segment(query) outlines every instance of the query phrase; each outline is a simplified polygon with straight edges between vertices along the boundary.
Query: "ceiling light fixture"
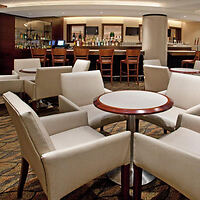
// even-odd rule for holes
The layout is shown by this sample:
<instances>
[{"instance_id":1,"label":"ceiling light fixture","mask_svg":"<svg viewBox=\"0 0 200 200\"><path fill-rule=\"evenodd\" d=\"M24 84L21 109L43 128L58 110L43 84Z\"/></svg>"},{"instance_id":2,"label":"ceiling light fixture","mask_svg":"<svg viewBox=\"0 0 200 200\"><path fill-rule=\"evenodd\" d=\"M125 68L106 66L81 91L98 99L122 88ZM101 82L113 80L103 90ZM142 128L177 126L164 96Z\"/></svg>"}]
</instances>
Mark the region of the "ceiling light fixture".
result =
<instances>
[{"instance_id":1,"label":"ceiling light fixture","mask_svg":"<svg viewBox=\"0 0 200 200\"><path fill-rule=\"evenodd\" d=\"M102 5L127 6L140 6L157 7L161 7L163 6L159 3L148 1L150 2L134 1L117 1L111 0L109 1L105 0L101 1L97 1L81 0L83 1L77 0L72 1L62 0L58 0L56 1L33 1L14 3L8 3L6 4L8 8L15 7L20 7L37 6L58 5L58 6L61 5Z\"/></svg>"}]
</instances>

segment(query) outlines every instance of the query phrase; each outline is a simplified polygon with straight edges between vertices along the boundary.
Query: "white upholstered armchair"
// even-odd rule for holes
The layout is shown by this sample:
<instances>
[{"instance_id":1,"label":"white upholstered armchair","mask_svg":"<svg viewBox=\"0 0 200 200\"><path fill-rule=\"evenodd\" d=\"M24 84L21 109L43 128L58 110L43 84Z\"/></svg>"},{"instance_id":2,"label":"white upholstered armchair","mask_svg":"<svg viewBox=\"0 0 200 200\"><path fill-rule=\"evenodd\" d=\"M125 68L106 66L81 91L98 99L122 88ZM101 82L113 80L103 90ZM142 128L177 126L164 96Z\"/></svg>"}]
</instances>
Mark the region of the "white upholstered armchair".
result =
<instances>
[{"instance_id":1,"label":"white upholstered armchair","mask_svg":"<svg viewBox=\"0 0 200 200\"><path fill-rule=\"evenodd\" d=\"M61 76L61 95L59 95L59 106L60 112L67 112L81 110L87 111L88 115L89 125L94 128L99 128L105 125L119 121L125 120L125 116L114 114L100 110L93 105L93 99L106 92L112 92L109 90L104 88L104 85L101 74L99 70L94 71L82 72L63 74Z\"/></svg>"},{"instance_id":2,"label":"white upholstered armchair","mask_svg":"<svg viewBox=\"0 0 200 200\"><path fill-rule=\"evenodd\" d=\"M137 133L134 134L134 169L135 176L134 183L134 194L135 200L141 200L141 168L147 171L173 187L188 198L192 200L199 200L200 194L200 181L199 177L200 155L200 116L197 116L189 114L183 114L181 123L179 128L175 131L159 139L154 139L154 138Z\"/></svg>"},{"instance_id":3,"label":"white upholstered armchair","mask_svg":"<svg viewBox=\"0 0 200 200\"><path fill-rule=\"evenodd\" d=\"M39 118L35 112L30 107L14 94L10 92L3 94L6 106L16 128L21 149L22 159L22 168L18 191L18 198L21 198L24 185L28 171L29 163L37 176L45 193L49 200L58 200L79 187L93 179L117 167L122 166L122 180L123 185L122 190L125 199L128 199L129 186L129 182L128 178L130 157L130 132L125 132L105 137L101 134L88 126L88 122L87 113L83 111L57 114Z\"/></svg>"},{"instance_id":4,"label":"white upholstered armchair","mask_svg":"<svg viewBox=\"0 0 200 200\"><path fill-rule=\"evenodd\" d=\"M169 67L161 66L149 65L145 64L143 67L144 72L144 76L145 90L149 91L158 92L162 91L167 89L171 73L170 72L168 68Z\"/></svg>"},{"instance_id":5,"label":"white upholstered armchair","mask_svg":"<svg viewBox=\"0 0 200 200\"><path fill-rule=\"evenodd\" d=\"M75 63L72 69L72 72L79 72L88 71L90 66L90 60L85 60L77 59L75 62Z\"/></svg>"},{"instance_id":6,"label":"white upholstered armchair","mask_svg":"<svg viewBox=\"0 0 200 200\"><path fill-rule=\"evenodd\" d=\"M36 102L38 100L45 98L58 96L61 92L60 79L60 74L63 73L67 73L72 71L72 67L70 66L64 66L62 67L48 67L38 68L36 73L36 77L34 83L33 81L25 80L24 83L24 89L26 94L30 97L32 102Z\"/></svg>"},{"instance_id":7,"label":"white upholstered armchair","mask_svg":"<svg viewBox=\"0 0 200 200\"><path fill-rule=\"evenodd\" d=\"M152 65L161 66L161 64L160 59L152 59L150 60L145 60L143 61L143 65L147 65L145 64L149 65Z\"/></svg>"},{"instance_id":8,"label":"white upholstered armchair","mask_svg":"<svg viewBox=\"0 0 200 200\"><path fill-rule=\"evenodd\" d=\"M166 111L160 113L148 115L141 115L137 116L137 119L141 119L157 125L169 131L174 131L176 127L178 127L180 123L182 114L185 113L200 115L200 77L198 76L190 75L179 73L172 73L171 76L168 86L167 90L163 92L162 93L168 96L174 103L173 107L170 109Z\"/></svg>"},{"instance_id":9,"label":"white upholstered armchair","mask_svg":"<svg viewBox=\"0 0 200 200\"><path fill-rule=\"evenodd\" d=\"M23 59L14 59L14 71L13 69L12 74L17 75L21 76L20 77L20 79L33 80L35 79L35 73L27 73L21 72L22 69L29 68L41 68L41 66L40 59L38 58L27 58Z\"/></svg>"},{"instance_id":10,"label":"white upholstered armchair","mask_svg":"<svg viewBox=\"0 0 200 200\"><path fill-rule=\"evenodd\" d=\"M23 82L23 80L19 80L19 76L17 75L0 75L0 95L1 95L6 92L9 91L11 91L15 93L20 93L24 91Z\"/></svg>"}]
</instances>

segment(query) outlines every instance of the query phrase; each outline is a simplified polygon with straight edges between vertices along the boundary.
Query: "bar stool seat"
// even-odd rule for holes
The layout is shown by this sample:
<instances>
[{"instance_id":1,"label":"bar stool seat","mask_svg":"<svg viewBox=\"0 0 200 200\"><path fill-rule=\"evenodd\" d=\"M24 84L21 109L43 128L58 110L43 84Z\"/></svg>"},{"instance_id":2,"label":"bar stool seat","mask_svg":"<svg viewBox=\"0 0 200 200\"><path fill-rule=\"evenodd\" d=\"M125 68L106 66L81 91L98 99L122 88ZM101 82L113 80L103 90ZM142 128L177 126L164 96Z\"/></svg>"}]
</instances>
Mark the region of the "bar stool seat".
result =
<instances>
[{"instance_id":1,"label":"bar stool seat","mask_svg":"<svg viewBox=\"0 0 200 200\"><path fill-rule=\"evenodd\" d=\"M185 66L187 69L188 65L194 65L195 61L200 59L200 51L196 51L195 54L195 56L193 60L188 59L186 60L182 60L181 65L183 68Z\"/></svg>"},{"instance_id":2,"label":"bar stool seat","mask_svg":"<svg viewBox=\"0 0 200 200\"><path fill-rule=\"evenodd\" d=\"M122 74L125 74L127 78L128 82L128 86L129 84L129 78L131 77L135 77L137 78L137 82L139 85L138 72L139 68L139 64L140 50L131 49L127 49L126 52L126 59L120 61L120 81L121 83ZM127 67L125 72L124 70L123 72L122 68L122 64L126 64ZM131 68L130 64L134 66ZM135 75L134 71L135 72L137 73ZM131 73L132 71L133 73Z\"/></svg>"},{"instance_id":3,"label":"bar stool seat","mask_svg":"<svg viewBox=\"0 0 200 200\"><path fill-rule=\"evenodd\" d=\"M128 64L137 64L137 61L135 60L129 60L127 63L127 60L121 60L120 62L124 64L130 63Z\"/></svg>"}]
</instances>

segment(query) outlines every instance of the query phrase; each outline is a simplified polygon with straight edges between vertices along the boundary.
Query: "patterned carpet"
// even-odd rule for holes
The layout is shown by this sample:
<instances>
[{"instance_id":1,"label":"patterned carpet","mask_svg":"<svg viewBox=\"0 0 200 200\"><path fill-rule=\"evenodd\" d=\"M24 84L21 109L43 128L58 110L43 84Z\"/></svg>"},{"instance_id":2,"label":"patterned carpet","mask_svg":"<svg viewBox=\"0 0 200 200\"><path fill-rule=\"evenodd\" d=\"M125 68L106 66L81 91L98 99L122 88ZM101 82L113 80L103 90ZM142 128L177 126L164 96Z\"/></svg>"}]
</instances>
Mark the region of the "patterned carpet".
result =
<instances>
[{"instance_id":1,"label":"patterned carpet","mask_svg":"<svg viewBox=\"0 0 200 200\"><path fill-rule=\"evenodd\" d=\"M15 129L9 116L4 105L2 103L0 106L0 200L12 200L17 199L16 194L18 183L19 176L20 172L20 162L21 158L20 154L20 150ZM63 200L120 200L120 186L114 183L105 175L103 175L81 187L76 190L63 198ZM147 200L188 200L184 196L163 182L157 179L147 185L143 186L142 199ZM46 198L41 187L39 182L33 171L30 168L24 190L23 197L24 200L45 200ZM154 137L159 138L163 133L162 129L143 121L140 124L140 132ZM133 89L143 88L143 84L140 84L140 87L132 83L128 88L127 83L121 83L115 82L112 86L108 83L106 83L106 87L110 89L116 90L127 89ZM105 131L110 134L114 134L121 131L125 130L125 122L120 122L109 125L105 127ZM41 110L38 114L43 115L52 114L58 111L55 109L49 109L47 110ZM129 194L133 193L132 189Z\"/></svg>"}]
</instances>

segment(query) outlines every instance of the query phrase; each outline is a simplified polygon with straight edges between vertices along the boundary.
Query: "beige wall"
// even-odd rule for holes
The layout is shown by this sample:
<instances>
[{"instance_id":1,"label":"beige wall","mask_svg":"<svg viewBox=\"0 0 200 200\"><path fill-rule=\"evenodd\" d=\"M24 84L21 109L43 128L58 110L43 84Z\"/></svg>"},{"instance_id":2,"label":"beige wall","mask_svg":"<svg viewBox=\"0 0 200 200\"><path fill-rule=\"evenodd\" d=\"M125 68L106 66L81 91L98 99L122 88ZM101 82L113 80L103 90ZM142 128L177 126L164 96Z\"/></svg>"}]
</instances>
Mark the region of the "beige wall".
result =
<instances>
[{"instance_id":1,"label":"beige wall","mask_svg":"<svg viewBox=\"0 0 200 200\"><path fill-rule=\"evenodd\" d=\"M194 45L195 38L197 38L199 37L200 40L200 22L183 22L182 25L182 37L183 41L187 44L190 44L193 48L194 50L196 47ZM199 44L200 46L200 42L199 40Z\"/></svg>"}]
</instances>

